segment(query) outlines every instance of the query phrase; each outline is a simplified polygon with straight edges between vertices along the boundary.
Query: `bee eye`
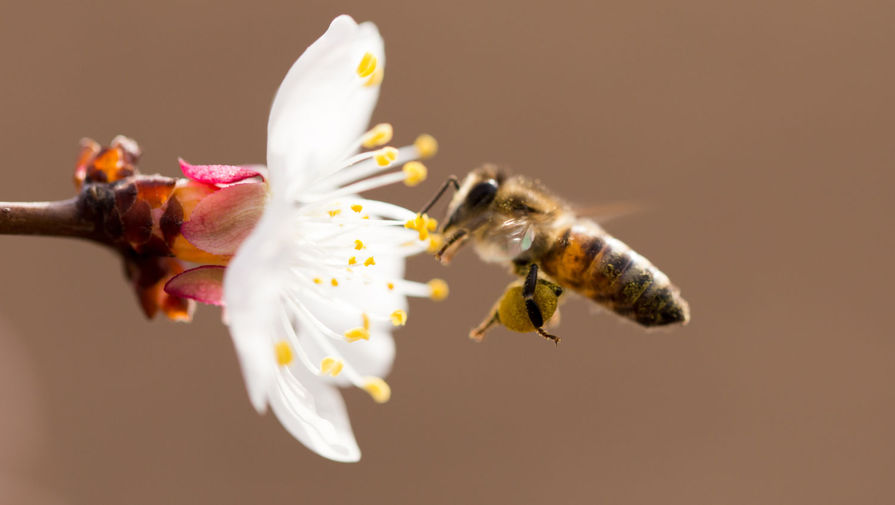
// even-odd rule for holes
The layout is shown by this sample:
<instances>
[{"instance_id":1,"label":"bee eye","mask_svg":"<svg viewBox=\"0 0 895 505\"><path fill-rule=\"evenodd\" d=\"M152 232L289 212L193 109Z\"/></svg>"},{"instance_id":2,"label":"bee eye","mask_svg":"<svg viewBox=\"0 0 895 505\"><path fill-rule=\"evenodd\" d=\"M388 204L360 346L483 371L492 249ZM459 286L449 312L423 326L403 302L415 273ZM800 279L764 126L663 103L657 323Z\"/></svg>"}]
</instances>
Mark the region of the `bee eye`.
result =
<instances>
[{"instance_id":1,"label":"bee eye","mask_svg":"<svg viewBox=\"0 0 895 505\"><path fill-rule=\"evenodd\" d=\"M483 182L477 184L471 188L466 198L466 203L471 207L478 207L490 204L494 199L498 189L496 180L491 179L490 180Z\"/></svg>"}]
</instances>

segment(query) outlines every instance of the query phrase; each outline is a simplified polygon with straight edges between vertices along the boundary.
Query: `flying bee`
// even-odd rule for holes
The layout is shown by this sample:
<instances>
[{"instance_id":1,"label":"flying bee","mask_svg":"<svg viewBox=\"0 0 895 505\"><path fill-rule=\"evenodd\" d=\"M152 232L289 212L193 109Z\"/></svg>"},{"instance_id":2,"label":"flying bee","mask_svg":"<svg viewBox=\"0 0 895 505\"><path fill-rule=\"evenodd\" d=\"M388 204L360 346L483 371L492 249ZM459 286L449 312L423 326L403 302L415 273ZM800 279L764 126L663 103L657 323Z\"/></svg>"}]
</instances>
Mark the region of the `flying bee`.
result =
<instances>
[{"instance_id":1,"label":"flying bee","mask_svg":"<svg viewBox=\"0 0 895 505\"><path fill-rule=\"evenodd\" d=\"M508 176L489 163L473 171L461 182L451 179L457 190L448 207L447 220L442 230L445 242L435 256L443 264L448 264L463 244L470 240L483 261L507 264L522 280L511 283L481 325L470 332L470 338L481 341L486 331L497 323L515 331L535 331L558 344L560 338L545 332L544 326L554 314L565 287L645 327L650 327L689 322L689 306L666 276L648 260L605 231L591 219L577 217L566 203L551 194L537 182L519 175ZM448 188L447 183L426 209Z\"/></svg>"}]
</instances>

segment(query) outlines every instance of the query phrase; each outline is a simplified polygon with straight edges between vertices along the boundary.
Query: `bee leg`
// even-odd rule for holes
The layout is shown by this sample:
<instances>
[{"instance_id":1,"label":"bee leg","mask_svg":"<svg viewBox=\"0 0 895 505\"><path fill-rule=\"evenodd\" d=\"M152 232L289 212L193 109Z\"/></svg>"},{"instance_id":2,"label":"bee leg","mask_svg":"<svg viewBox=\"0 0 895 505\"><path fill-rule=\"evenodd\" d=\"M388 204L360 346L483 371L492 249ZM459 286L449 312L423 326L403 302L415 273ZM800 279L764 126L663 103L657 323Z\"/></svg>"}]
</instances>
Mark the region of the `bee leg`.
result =
<instances>
[{"instance_id":1,"label":"bee leg","mask_svg":"<svg viewBox=\"0 0 895 505\"><path fill-rule=\"evenodd\" d=\"M558 346L561 340L561 338L557 336L548 333L540 327L537 327L536 330L541 336L545 338L553 341L556 346Z\"/></svg>"},{"instance_id":2,"label":"bee leg","mask_svg":"<svg viewBox=\"0 0 895 505\"><path fill-rule=\"evenodd\" d=\"M552 340L557 346L561 339L554 335L547 333L543 328L544 322L542 313L534 299L535 290L538 282L538 264L532 263L529 268L529 270L523 285L523 291L522 293L527 313L531 323L539 334L543 337Z\"/></svg>"},{"instance_id":3,"label":"bee leg","mask_svg":"<svg viewBox=\"0 0 895 505\"><path fill-rule=\"evenodd\" d=\"M484 340L485 333L493 326L500 323L498 312L499 302L492 308L489 314L483 322L469 333L469 338L480 343Z\"/></svg>"},{"instance_id":4,"label":"bee leg","mask_svg":"<svg viewBox=\"0 0 895 505\"><path fill-rule=\"evenodd\" d=\"M466 230L460 228L457 232L446 238L445 242L441 248L435 254L436 260L445 265L449 263L452 258L455 251L448 252L448 249L458 241L465 238L468 233Z\"/></svg>"}]
</instances>

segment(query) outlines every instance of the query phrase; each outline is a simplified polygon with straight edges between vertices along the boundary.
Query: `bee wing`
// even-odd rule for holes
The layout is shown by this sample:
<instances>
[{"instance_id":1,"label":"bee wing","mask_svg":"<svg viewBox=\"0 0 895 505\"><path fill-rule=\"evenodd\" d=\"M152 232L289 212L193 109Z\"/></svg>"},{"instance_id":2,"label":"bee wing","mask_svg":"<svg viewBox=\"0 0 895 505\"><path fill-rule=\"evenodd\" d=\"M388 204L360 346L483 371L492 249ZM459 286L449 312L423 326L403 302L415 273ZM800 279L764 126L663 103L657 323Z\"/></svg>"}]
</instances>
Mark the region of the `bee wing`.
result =
<instances>
[{"instance_id":1,"label":"bee wing","mask_svg":"<svg viewBox=\"0 0 895 505\"><path fill-rule=\"evenodd\" d=\"M605 223L613 220L617 218L622 217L647 210L647 206L638 202L611 202L604 204L589 205L584 207L575 206L573 210L577 216L593 218L597 223Z\"/></svg>"},{"instance_id":2,"label":"bee wing","mask_svg":"<svg viewBox=\"0 0 895 505\"><path fill-rule=\"evenodd\" d=\"M516 217L518 218L507 219L495 230L494 237L501 237L506 243L503 248L509 256L503 259L508 261L529 249L531 246L535 237L535 228L531 220L523 217Z\"/></svg>"}]
</instances>

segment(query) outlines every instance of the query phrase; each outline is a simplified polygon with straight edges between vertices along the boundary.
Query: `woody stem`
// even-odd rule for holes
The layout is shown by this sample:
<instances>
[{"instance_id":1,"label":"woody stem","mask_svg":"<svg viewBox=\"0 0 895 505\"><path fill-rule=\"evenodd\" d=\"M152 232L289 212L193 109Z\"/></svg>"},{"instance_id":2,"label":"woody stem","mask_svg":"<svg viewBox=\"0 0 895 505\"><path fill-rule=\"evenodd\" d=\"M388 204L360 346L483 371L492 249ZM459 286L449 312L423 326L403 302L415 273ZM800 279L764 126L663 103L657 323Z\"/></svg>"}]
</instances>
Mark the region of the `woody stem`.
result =
<instances>
[{"instance_id":1,"label":"woody stem","mask_svg":"<svg viewBox=\"0 0 895 505\"><path fill-rule=\"evenodd\" d=\"M86 218L79 203L79 197L66 200L51 202L0 202L0 234L11 235L33 235L73 237L96 239L96 226L94 222Z\"/></svg>"}]
</instances>

